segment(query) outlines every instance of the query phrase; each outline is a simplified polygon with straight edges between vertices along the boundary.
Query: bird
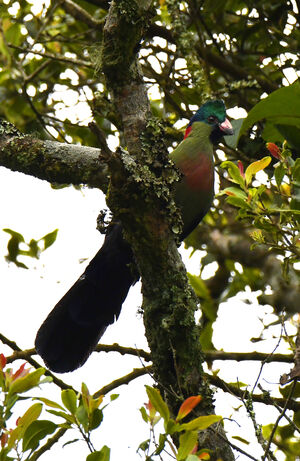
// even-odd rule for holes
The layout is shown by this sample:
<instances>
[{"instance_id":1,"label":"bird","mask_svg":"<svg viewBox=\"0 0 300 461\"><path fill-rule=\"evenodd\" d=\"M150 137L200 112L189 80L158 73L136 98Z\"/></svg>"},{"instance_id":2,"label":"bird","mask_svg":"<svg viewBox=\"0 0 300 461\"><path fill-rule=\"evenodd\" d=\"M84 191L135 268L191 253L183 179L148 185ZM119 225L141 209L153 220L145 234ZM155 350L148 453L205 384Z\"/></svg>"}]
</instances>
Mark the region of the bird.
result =
<instances>
[{"instance_id":1,"label":"bird","mask_svg":"<svg viewBox=\"0 0 300 461\"><path fill-rule=\"evenodd\" d=\"M40 355L49 369L55 372L62 373L73 371L84 364L108 326L118 319L124 301L130 288L140 276L131 268L135 266L132 249L123 236L122 224L117 222L108 227L103 245L76 282L55 306L38 330L35 341L36 352ZM183 228L180 238L184 240L201 221L210 208L214 197L214 168L213 155L214 145L218 144L223 135L233 135L232 123L226 118L226 108L222 99L208 100L197 111L188 123L183 140L170 154L172 160L181 173L181 177L175 188L175 201L182 214Z\"/></svg>"}]
</instances>

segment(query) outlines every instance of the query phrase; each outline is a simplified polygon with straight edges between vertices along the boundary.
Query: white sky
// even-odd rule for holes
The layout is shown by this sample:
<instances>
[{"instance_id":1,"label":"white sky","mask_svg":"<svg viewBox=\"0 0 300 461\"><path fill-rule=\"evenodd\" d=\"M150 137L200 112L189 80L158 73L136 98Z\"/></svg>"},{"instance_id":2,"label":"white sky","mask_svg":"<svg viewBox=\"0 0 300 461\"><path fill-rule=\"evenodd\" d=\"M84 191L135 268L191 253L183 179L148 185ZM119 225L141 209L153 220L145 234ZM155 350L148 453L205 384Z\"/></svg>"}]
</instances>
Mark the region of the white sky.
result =
<instances>
[{"instance_id":1,"label":"white sky","mask_svg":"<svg viewBox=\"0 0 300 461\"><path fill-rule=\"evenodd\" d=\"M44 252L39 261L26 260L31 270L20 269L6 263L4 257L9 234L0 231L0 271L3 283L0 291L1 313L1 332L24 348L32 347L37 329L50 310L83 271L84 265L77 262L82 258L91 258L99 248L102 237L95 229L95 223L98 212L104 205L103 195L99 191L86 189L82 192L70 187L60 190L54 190L44 181L0 168L0 229L11 228L23 234L26 240L40 237L59 227L58 238L54 245ZM104 422L94 437L95 446L99 449L105 444L112 448L111 461L122 459L141 459L135 452L140 442L148 438L148 428L141 418L138 409L147 400L143 384L151 380L143 377L128 386L115 390L114 394L121 392L121 397L110 405L104 412ZM222 305L215 328L214 339L216 347L229 351L244 351L255 350L271 352L276 343L275 339L253 345L248 339L259 335L262 325L258 319L263 316L264 309L232 299L229 303ZM137 358L129 357L124 358L115 353L94 353L82 368L70 374L59 376L79 390L83 380L92 392L141 365ZM107 330L101 341L106 344L117 342L121 345L146 348L142 319L136 315L137 308L142 304L138 283L132 290L124 305L119 320ZM244 411L234 414L231 406L238 407L238 401L220 392L220 397L217 401L216 411L226 417L233 417L237 422L226 422L231 433L249 439L253 429ZM245 363L227 362L223 365L215 361L214 368L222 367L221 377L230 381L237 380L254 384L260 367L259 363ZM290 365L274 364L265 366L263 386L267 389L277 388L269 384L278 382L279 376L290 369ZM88 454L84 442L65 446L63 453L64 460L81 461ZM196 253L190 261L185 250L184 259L192 273L198 273L199 258ZM43 456L44 461L52 459L54 455L61 459L60 443ZM263 408L259 415L262 425L270 421L270 412ZM44 385L41 392L50 398L55 386ZM248 449L252 455L261 453L254 440ZM263 321L270 323L275 317L268 314ZM63 441L73 439L76 435L68 435ZM3 348L0 352L10 353L8 349ZM54 397L58 398L59 392L54 390Z\"/></svg>"}]
</instances>

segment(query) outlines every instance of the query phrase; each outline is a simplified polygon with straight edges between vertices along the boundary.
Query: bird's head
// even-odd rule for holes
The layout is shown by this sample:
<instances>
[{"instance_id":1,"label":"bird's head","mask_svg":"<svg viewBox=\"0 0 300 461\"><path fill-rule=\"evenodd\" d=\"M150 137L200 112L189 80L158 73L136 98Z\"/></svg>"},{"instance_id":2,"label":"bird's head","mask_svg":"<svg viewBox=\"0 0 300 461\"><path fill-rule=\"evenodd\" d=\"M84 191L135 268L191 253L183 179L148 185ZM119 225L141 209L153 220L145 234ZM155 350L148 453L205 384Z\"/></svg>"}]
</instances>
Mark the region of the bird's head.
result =
<instances>
[{"instance_id":1,"label":"bird's head","mask_svg":"<svg viewBox=\"0 0 300 461\"><path fill-rule=\"evenodd\" d=\"M202 122L207 124L212 127L210 138L213 144L217 144L220 140L222 136L227 135L233 135L233 130L232 126L230 122L226 117L226 110L225 105L223 100L211 100L202 105L199 109L194 115L191 119L186 129L184 139L189 135L192 130L193 124L195 122Z\"/></svg>"}]
</instances>

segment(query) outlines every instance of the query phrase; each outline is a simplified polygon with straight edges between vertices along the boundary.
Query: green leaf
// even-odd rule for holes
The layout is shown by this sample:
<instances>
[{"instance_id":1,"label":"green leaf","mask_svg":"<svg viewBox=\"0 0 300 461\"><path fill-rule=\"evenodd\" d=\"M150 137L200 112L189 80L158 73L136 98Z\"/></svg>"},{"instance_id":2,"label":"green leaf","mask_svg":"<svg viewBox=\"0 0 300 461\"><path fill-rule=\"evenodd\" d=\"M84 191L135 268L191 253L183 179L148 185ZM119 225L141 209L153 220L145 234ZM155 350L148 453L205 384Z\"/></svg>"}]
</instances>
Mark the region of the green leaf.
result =
<instances>
[{"instance_id":1,"label":"green leaf","mask_svg":"<svg viewBox=\"0 0 300 461\"><path fill-rule=\"evenodd\" d=\"M10 386L9 390L9 394L16 393L22 393L27 391L38 385L40 381L40 377L45 373L45 368L40 367L42 368L40 368L25 376L14 381Z\"/></svg>"},{"instance_id":2,"label":"green leaf","mask_svg":"<svg viewBox=\"0 0 300 461\"><path fill-rule=\"evenodd\" d=\"M239 208L244 209L252 210L252 208L250 204L243 199L242 199L238 197L229 196L226 198L226 202L234 206Z\"/></svg>"},{"instance_id":3,"label":"green leaf","mask_svg":"<svg viewBox=\"0 0 300 461\"><path fill-rule=\"evenodd\" d=\"M153 388L149 386L145 386L148 397L153 406L158 412L161 415L165 422L167 422L170 418L169 410L167 405L163 400L158 390Z\"/></svg>"},{"instance_id":4,"label":"green leaf","mask_svg":"<svg viewBox=\"0 0 300 461\"><path fill-rule=\"evenodd\" d=\"M194 290L196 295L200 298L206 299L207 300L211 300L210 293L205 283L201 278L201 277L188 273L188 278L191 285Z\"/></svg>"},{"instance_id":5,"label":"green leaf","mask_svg":"<svg viewBox=\"0 0 300 461\"><path fill-rule=\"evenodd\" d=\"M280 187L281 184L284 176L286 172L284 165L281 163L275 168L274 173L274 174L277 186Z\"/></svg>"},{"instance_id":6,"label":"green leaf","mask_svg":"<svg viewBox=\"0 0 300 461\"><path fill-rule=\"evenodd\" d=\"M39 240L43 240L44 242L44 250L45 250L51 246L56 240L58 231L58 229L55 229L55 230L47 234Z\"/></svg>"},{"instance_id":7,"label":"green leaf","mask_svg":"<svg viewBox=\"0 0 300 461\"><path fill-rule=\"evenodd\" d=\"M180 426L179 423L176 423L175 420L171 419L167 420L169 421L165 421L164 425L166 433L171 435L178 431Z\"/></svg>"},{"instance_id":8,"label":"green leaf","mask_svg":"<svg viewBox=\"0 0 300 461\"><path fill-rule=\"evenodd\" d=\"M63 417L61 418L65 419L68 423L73 424L75 423L75 419L74 416L69 414L65 412L53 410L48 410L46 411L56 416Z\"/></svg>"},{"instance_id":9,"label":"green leaf","mask_svg":"<svg viewBox=\"0 0 300 461\"><path fill-rule=\"evenodd\" d=\"M24 243L25 241L23 236L19 233L10 229L4 227L3 231L11 235L11 237L7 245L8 254L6 257L7 261L13 262L19 267L21 267L27 269L27 267L25 264L18 261L17 260L18 255L21 253L20 247L20 243Z\"/></svg>"},{"instance_id":10,"label":"green leaf","mask_svg":"<svg viewBox=\"0 0 300 461\"><path fill-rule=\"evenodd\" d=\"M41 420L37 421L33 421L27 428L24 434L23 441L23 452L29 449L34 450L38 447L40 441L48 435L52 434L57 428L57 426L54 422L46 420Z\"/></svg>"},{"instance_id":11,"label":"green leaf","mask_svg":"<svg viewBox=\"0 0 300 461\"><path fill-rule=\"evenodd\" d=\"M80 439L75 439L68 441L61 446L64 447L68 445L72 444L78 441L80 441Z\"/></svg>"},{"instance_id":12,"label":"green leaf","mask_svg":"<svg viewBox=\"0 0 300 461\"><path fill-rule=\"evenodd\" d=\"M40 403L36 403L32 405L18 421L18 426L11 432L8 443L8 448L12 448L17 440L21 440L21 439L27 428L33 421L37 420L41 413L43 405Z\"/></svg>"},{"instance_id":13,"label":"green leaf","mask_svg":"<svg viewBox=\"0 0 300 461\"><path fill-rule=\"evenodd\" d=\"M167 435L165 434L159 434L159 443L157 447L156 446L155 454L158 455L164 450L167 439Z\"/></svg>"},{"instance_id":14,"label":"green leaf","mask_svg":"<svg viewBox=\"0 0 300 461\"><path fill-rule=\"evenodd\" d=\"M205 326L201 329L200 336L200 344L203 350L213 350L214 346L212 341L213 331L213 324L216 318L216 311L214 307L212 305L212 307L209 318L214 316L213 320L206 321L206 322Z\"/></svg>"},{"instance_id":15,"label":"green leaf","mask_svg":"<svg viewBox=\"0 0 300 461\"><path fill-rule=\"evenodd\" d=\"M12 230L13 229L5 228L4 227L3 231L10 234L10 235L16 239L16 241L21 242L19 243L23 242L24 243L25 241L23 235L17 232Z\"/></svg>"},{"instance_id":16,"label":"green leaf","mask_svg":"<svg viewBox=\"0 0 300 461\"><path fill-rule=\"evenodd\" d=\"M100 409L96 408L92 413L90 416L89 426L89 430L93 430L100 426L103 420L103 413Z\"/></svg>"},{"instance_id":17,"label":"green leaf","mask_svg":"<svg viewBox=\"0 0 300 461\"><path fill-rule=\"evenodd\" d=\"M243 190L245 187L245 182L237 165L234 163L230 161L224 161L223 163L222 161L221 167L228 170L228 171L231 181L240 185Z\"/></svg>"},{"instance_id":18,"label":"green leaf","mask_svg":"<svg viewBox=\"0 0 300 461\"><path fill-rule=\"evenodd\" d=\"M42 398L41 397L37 398L34 398L34 400L36 400L40 401L44 403L48 406L54 408L62 410L64 410L64 407L63 407L59 404L53 401L46 398Z\"/></svg>"},{"instance_id":19,"label":"green leaf","mask_svg":"<svg viewBox=\"0 0 300 461\"><path fill-rule=\"evenodd\" d=\"M144 453L147 449L148 450L150 443L150 439L148 439L140 443L138 447L137 452L140 450L144 451Z\"/></svg>"},{"instance_id":20,"label":"green leaf","mask_svg":"<svg viewBox=\"0 0 300 461\"><path fill-rule=\"evenodd\" d=\"M109 461L110 459L110 448L106 447L108 446L103 446L101 450L100 451L96 451L92 453L87 456L86 461Z\"/></svg>"},{"instance_id":21,"label":"green leaf","mask_svg":"<svg viewBox=\"0 0 300 461\"><path fill-rule=\"evenodd\" d=\"M81 388L81 393L83 406L84 406L87 413L88 414L90 413L91 409L91 402L92 398L89 392L87 385L83 382ZM101 395L99 398L101 399Z\"/></svg>"},{"instance_id":22,"label":"green leaf","mask_svg":"<svg viewBox=\"0 0 300 461\"><path fill-rule=\"evenodd\" d=\"M266 98L262 100L251 109L243 123L239 134L239 138L243 134L257 122L264 119L274 124L279 123L282 125L289 125L300 126L300 107L299 103L300 93L300 86L298 81L292 85L281 88L273 92ZM272 139L268 139L268 141L273 141Z\"/></svg>"},{"instance_id":23,"label":"green leaf","mask_svg":"<svg viewBox=\"0 0 300 461\"><path fill-rule=\"evenodd\" d=\"M61 392L61 398L64 405L70 412L73 415L75 415L77 407L77 397L75 391L72 389L66 389Z\"/></svg>"},{"instance_id":24,"label":"green leaf","mask_svg":"<svg viewBox=\"0 0 300 461\"><path fill-rule=\"evenodd\" d=\"M203 430L222 419L222 417L217 415L207 415L205 416L201 416L187 423L181 424L180 427L180 431L184 430L188 431L199 430Z\"/></svg>"},{"instance_id":25,"label":"green leaf","mask_svg":"<svg viewBox=\"0 0 300 461\"><path fill-rule=\"evenodd\" d=\"M145 407L142 407L139 409L143 419L147 424L149 420L148 417Z\"/></svg>"},{"instance_id":26,"label":"green leaf","mask_svg":"<svg viewBox=\"0 0 300 461\"><path fill-rule=\"evenodd\" d=\"M184 460L191 452L197 443L198 436L198 432L196 431L188 431L186 432L180 436L179 441L179 446L177 456L177 460Z\"/></svg>"},{"instance_id":27,"label":"green leaf","mask_svg":"<svg viewBox=\"0 0 300 461\"><path fill-rule=\"evenodd\" d=\"M293 180L296 182L294 183L298 183L300 187L300 158L297 158L293 167L291 168Z\"/></svg>"},{"instance_id":28,"label":"green leaf","mask_svg":"<svg viewBox=\"0 0 300 461\"><path fill-rule=\"evenodd\" d=\"M225 194L229 196L235 196L240 198L244 200L247 200L247 194L242 190L236 187L229 187L224 189L217 195L223 195Z\"/></svg>"},{"instance_id":29,"label":"green leaf","mask_svg":"<svg viewBox=\"0 0 300 461\"><path fill-rule=\"evenodd\" d=\"M238 143L240 130L242 126L244 119L245 118L240 118L242 119L237 119L231 120L232 128L233 126L234 133L233 135L225 136L224 137L226 144L227 145L232 148L234 149L236 148Z\"/></svg>"},{"instance_id":30,"label":"green leaf","mask_svg":"<svg viewBox=\"0 0 300 461\"><path fill-rule=\"evenodd\" d=\"M79 422L83 427L86 433L87 431L88 433L89 421L88 414L86 409L84 405L82 404L77 408L76 412L76 416Z\"/></svg>"},{"instance_id":31,"label":"green leaf","mask_svg":"<svg viewBox=\"0 0 300 461\"><path fill-rule=\"evenodd\" d=\"M233 436L231 437L247 445L251 444L250 443L250 442L243 438L239 436Z\"/></svg>"}]
</instances>

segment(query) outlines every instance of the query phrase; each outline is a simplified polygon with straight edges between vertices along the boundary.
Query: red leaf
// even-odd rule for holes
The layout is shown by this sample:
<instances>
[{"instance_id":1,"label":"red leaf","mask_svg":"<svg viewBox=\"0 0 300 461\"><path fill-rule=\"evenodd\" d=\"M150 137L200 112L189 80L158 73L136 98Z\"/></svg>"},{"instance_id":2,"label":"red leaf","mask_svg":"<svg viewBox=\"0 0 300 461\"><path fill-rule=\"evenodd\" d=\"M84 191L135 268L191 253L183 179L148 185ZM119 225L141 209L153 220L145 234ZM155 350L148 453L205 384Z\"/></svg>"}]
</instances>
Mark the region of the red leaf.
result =
<instances>
[{"instance_id":1,"label":"red leaf","mask_svg":"<svg viewBox=\"0 0 300 461\"><path fill-rule=\"evenodd\" d=\"M182 404L178 412L178 414L176 420L177 421L182 419L193 410L194 407L198 405L202 398L199 394L198 396L192 396L186 399Z\"/></svg>"},{"instance_id":2,"label":"red leaf","mask_svg":"<svg viewBox=\"0 0 300 461\"><path fill-rule=\"evenodd\" d=\"M205 452L204 452L198 455L199 460L200 459L209 460L210 458L210 457L209 453Z\"/></svg>"},{"instance_id":3,"label":"red leaf","mask_svg":"<svg viewBox=\"0 0 300 461\"><path fill-rule=\"evenodd\" d=\"M6 444L8 439L8 434L3 432L0 438L1 445L2 449Z\"/></svg>"},{"instance_id":4,"label":"red leaf","mask_svg":"<svg viewBox=\"0 0 300 461\"><path fill-rule=\"evenodd\" d=\"M239 159L238 162L238 166L240 173L242 177L245 177L243 164Z\"/></svg>"},{"instance_id":5,"label":"red leaf","mask_svg":"<svg viewBox=\"0 0 300 461\"><path fill-rule=\"evenodd\" d=\"M232 191L226 190L225 191L226 195L232 196L236 196Z\"/></svg>"},{"instance_id":6,"label":"red leaf","mask_svg":"<svg viewBox=\"0 0 300 461\"><path fill-rule=\"evenodd\" d=\"M1 353L0 356L0 368L3 369L6 365L7 361L5 356Z\"/></svg>"},{"instance_id":7,"label":"red leaf","mask_svg":"<svg viewBox=\"0 0 300 461\"><path fill-rule=\"evenodd\" d=\"M198 450L198 443L196 443L192 451L191 450L191 454L196 454L196 453Z\"/></svg>"},{"instance_id":8,"label":"red leaf","mask_svg":"<svg viewBox=\"0 0 300 461\"><path fill-rule=\"evenodd\" d=\"M148 403L145 403L145 406L147 409L148 410L150 419L153 420L154 416L155 418L156 410L152 404L150 400L149 401Z\"/></svg>"},{"instance_id":9,"label":"red leaf","mask_svg":"<svg viewBox=\"0 0 300 461\"><path fill-rule=\"evenodd\" d=\"M26 363L25 361L13 375L12 377L12 381L14 381L18 379L19 377L23 377L27 375L29 373L29 369L25 370Z\"/></svg>"},{"instance_id":10,"label":"red leaf","mask_svg":"<svg viewBox=\"0 0 300 461\"><path fill-rule=\"evenodd\" d=\"M266 146L268 150L271 154L274 157L280 160L281 158L281 150L275 143L269 142L266 145Z\"/></svg>"}]
</instances>

